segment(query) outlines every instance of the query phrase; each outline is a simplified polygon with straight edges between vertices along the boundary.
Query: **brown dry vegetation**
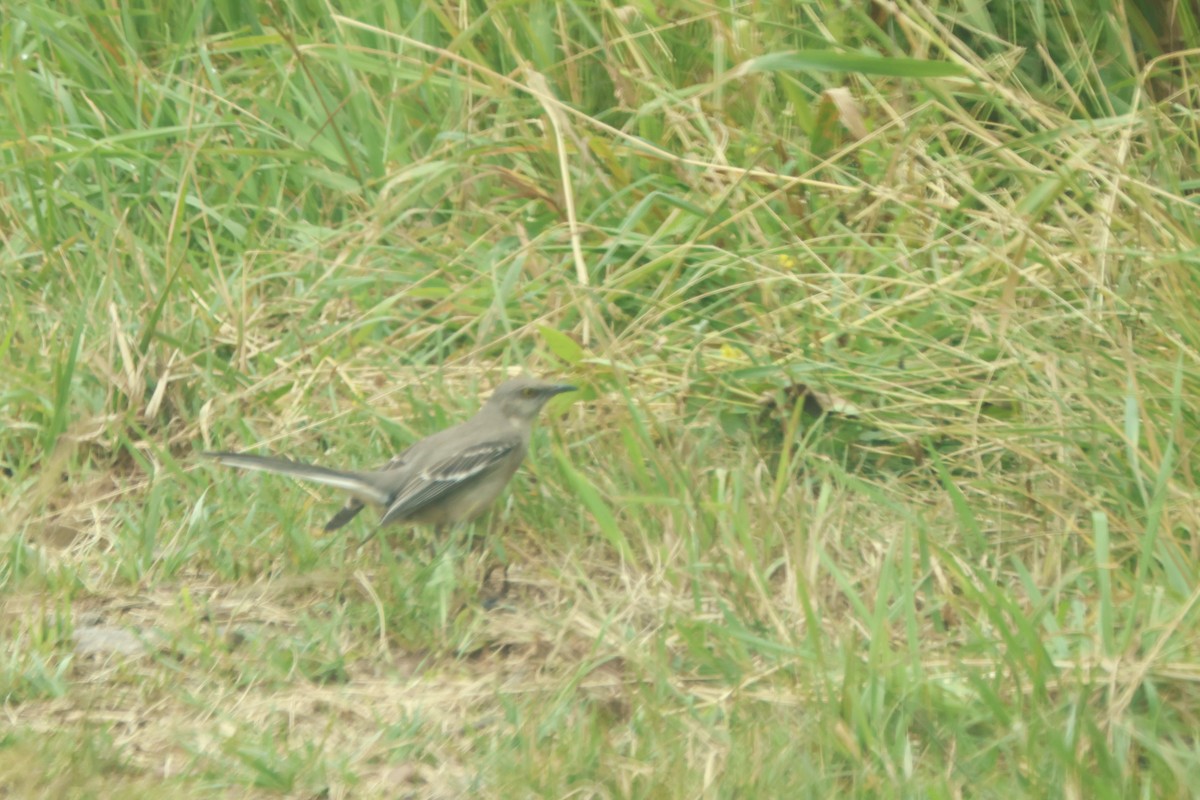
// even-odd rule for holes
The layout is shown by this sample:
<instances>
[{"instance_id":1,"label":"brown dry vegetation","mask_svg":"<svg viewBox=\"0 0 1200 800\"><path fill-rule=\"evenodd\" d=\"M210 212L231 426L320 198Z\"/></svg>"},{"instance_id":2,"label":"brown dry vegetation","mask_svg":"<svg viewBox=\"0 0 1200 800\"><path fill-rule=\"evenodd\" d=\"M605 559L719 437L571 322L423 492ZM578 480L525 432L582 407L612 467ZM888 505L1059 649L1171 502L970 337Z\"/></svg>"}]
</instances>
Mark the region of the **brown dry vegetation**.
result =
<instances>
[{"instance_id":1,"label":"brown dry vegetation","mask_svg":"<svg viewBox=\"0 0 1200 800\"><path fill-rule=\"evenodd\" d=\"M871 5L870 12L823 2L666 9L535 3L514 7L276 3L260 12L221 2L160 12L120 4L14 5L3 14L0 161L1 354L0 649L0 796L334 797L1189 796L1200 778L1199 498L1194 464L1200 367L1196 55L1188 10L1118 2L1107 15L1053 2L1038 19L1022 4ZM210 447L259 449L350 467L372 468L415 439L465 417L510 368L560 377L583 387L545 413L528 463L488 519L443 541L404 528L376 538L366 514L336 537L318 532L341 498L279 478L219 472L194 455ZM1174 48L1150 34L1169 14Z\"/></svg>"}]
</instances>

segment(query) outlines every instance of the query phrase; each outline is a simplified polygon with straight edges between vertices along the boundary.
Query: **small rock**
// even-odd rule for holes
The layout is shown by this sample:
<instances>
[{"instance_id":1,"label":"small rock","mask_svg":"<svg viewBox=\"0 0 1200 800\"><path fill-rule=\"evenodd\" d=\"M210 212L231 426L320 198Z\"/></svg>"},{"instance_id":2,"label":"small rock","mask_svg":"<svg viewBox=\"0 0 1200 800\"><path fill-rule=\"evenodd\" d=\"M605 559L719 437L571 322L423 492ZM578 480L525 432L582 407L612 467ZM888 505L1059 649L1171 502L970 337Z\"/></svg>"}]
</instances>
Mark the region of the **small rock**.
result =
<instances>
[{"instance_id":1,"label":"small rock","mask_svg":"<svg viewBox=\"0 0 1200 800\"><path fill-rule=\"evenodd\" d=\"M99 655L104 656L116 654L132 657L143 655L146 651L146 646L136 635L125 629L103 626L92 626L90 627L77 627L72 636L75 646L75 653L80 656L91 655Z\"/></svg>"}]
</instances>

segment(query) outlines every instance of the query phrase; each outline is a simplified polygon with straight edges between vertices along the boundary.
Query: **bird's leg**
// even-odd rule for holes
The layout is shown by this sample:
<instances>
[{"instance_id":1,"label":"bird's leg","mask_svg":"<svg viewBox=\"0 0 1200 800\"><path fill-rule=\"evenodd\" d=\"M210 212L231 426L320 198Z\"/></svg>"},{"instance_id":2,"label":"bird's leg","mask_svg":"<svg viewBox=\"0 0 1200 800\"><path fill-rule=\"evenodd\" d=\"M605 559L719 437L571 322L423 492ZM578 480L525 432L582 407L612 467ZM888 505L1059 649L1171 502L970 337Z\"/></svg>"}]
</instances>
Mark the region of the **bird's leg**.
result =
<instances>
[{"instance_id":1,"label":"bird's leg","mask_svg":"<svg viewBox=\"0 0 1200 800\"><path fill-rule=\"evenodd\" d=\"M363 538L357 541L356 545L359 551L369 543L380 531L380 526L376 526ZM341 534L334 536L329 536L321 548L322 554L331 547L340 539L346 538Z\"/></svg>"},{"instance_id":2,"label":"bird's leg","mask_svg":"<svg viewBox=\"0 0 1200 800\"><path fill-rule=\"evenodd\" d=\"M382 525L377 525L373 528L363 537L357 542L355 542L355 547L358 547L360 553L362 552L362 548L366 547L368 542L370 541L379 534L379 528L382 528ZM330 547L336 540L341 539L341 536L331 536L328 544L324 547Z\"/></svg>"},{"instance_id":3,"label":"bird's leg","mask_svg":"<svg viewBox=\"0 0 1200 800\"><path fill-rule=\"evenodd\" d=\"M510 585L507 577L508 563L493 563L485 571L481 585L482 606L486 610L490 610L498 605L508 592ZM499 572L498 578L492 576Z\"/></svg>"},{"instance_id":4,"label":"bird's leg","mask_svg":"<svg viewBox=\"0 0 1200 800\"><path fill-rule=\"evenodd\" d=\"M431 562L436 561L439 551L439 546L446 528L445 524L436 524L434 527L433 536L427 540L430 560Z\"/></svg>"},{"instance_id":5,"label":"bird's leg","mask_svg":"<svg viewBox=\"0 0 1200 800\"><path fill-rule=\"evenodd\" d=\"M485 554L485 562L490 562L484 572L481 587L481 594L483 598L483 607L487 610L494 608L508 593L510 586L507 575L509 564L502 537L489 535L485 531L481 547Z\"/></svg>"}]
</instances>

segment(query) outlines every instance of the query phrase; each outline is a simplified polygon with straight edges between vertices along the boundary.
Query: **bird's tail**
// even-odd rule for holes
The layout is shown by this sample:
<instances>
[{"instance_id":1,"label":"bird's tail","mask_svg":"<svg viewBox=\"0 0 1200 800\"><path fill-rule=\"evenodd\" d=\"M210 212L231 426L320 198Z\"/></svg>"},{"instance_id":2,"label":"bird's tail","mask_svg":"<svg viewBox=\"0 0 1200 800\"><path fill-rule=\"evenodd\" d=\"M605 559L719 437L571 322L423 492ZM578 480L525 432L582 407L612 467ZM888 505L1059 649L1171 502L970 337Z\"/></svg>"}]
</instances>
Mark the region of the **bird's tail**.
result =
<instances>
[{"instance_id":1,"label":"bird's tail","mask_svg":"<svg viewBox=\"0 0 1200 800\"><path fill-rule=\"evenodd\" d=\"M388 493L373 483L366 477L357 473L334 470L281 458L230 452L204 452L204 456L215 460L223 465L241 469L262 471L282 474L339 488L360 500L379 505L386 505L389 499Z\"/></svg>"}]
</instances>

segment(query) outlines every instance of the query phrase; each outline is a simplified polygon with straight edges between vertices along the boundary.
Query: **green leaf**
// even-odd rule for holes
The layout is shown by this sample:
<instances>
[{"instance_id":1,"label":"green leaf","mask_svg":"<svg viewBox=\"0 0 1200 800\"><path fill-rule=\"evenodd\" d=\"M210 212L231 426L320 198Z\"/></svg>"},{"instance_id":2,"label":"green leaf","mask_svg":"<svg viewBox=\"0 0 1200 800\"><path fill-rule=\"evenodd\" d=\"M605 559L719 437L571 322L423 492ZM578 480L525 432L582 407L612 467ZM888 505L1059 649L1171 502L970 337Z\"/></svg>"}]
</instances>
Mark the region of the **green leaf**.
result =
<instances>
[{"instance_id":1,"label":"green leaf","mask_svg":"<svg viewBox=\"0 0 1200 800\"><path fill-rule=\"evenodd\" d=\"M580 502L596 521L603 535L618 552L622 561L629 561L632 554L631 548L614 515L600 493L588 479L571 465L563 454L558 454L559 465Z\"/></svg>"},{"instance_id":2,"label":"green leaf","mask_svg":"<svg viewBox=\"0 0 1200 800\"><path fill-rule=\"evenodd\" d=\"M744 61L729 74L738 76L764 72L855 72L865 74L912 78L932 78L961 76L966 73L962 67L948 62L917 59L885 57L858 53L843 53L826 50L814 50L773 53Z\"/></svg>"},{"instance_id":3,"label":"green leaf","mask_svg":"<svg viewBox=\"0 0 1200 800\"><path fill-rule=\"evenodd\" d=\"M582 346L566 334L547 326L539 326L539 330L549 350L556 356L571 365L579 364L585 356L585 352Z\"/></svg>"}]
</instances>

